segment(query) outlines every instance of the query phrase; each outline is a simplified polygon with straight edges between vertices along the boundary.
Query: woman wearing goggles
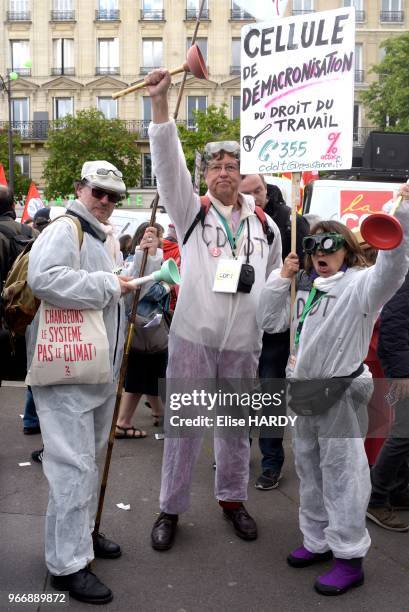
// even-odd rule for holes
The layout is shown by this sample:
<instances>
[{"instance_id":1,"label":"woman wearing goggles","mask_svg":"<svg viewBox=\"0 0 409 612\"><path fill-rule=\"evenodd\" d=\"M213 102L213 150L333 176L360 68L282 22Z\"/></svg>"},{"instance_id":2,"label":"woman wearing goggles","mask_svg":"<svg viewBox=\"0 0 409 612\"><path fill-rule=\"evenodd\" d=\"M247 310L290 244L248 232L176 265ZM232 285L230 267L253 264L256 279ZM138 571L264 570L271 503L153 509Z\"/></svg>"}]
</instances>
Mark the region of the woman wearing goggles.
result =
<instances>
[{"instance_id":1,"label":"woman wearing goggles","mask_svg":"<svg viewBox=\"0 0 409 612\"><path fill-rule=\"evenodd\" d=\"M310 236L304 237L305 269L299 273L299 262L296 253L289 253L280 272L272 271L260 296L258 319L261 328L271 333L286 330L290 315L290 280L296 275L296 301L291 325L294 332L294 340L286 371L287 378L291 379L289 403L298 416L293 431L293 444L297 474L300 480L300 529L303 535L303 543L289 554L287 561L291 567L302 568L333 559L333 566L315 580L315 589L323 595L338 595L364 583L362 563L371 543L365 521L371 486L368 464L363 443L367 413L366 407L372 393L371 374L364 364L374 325L381 309L395 293L405 278L409 256L409 186L402 186L401 191L404 199L396 213L404 231L402 245L393 250L381 251L374 266L368 268L360 247L351 231L344 225L335 221L322 221L313 226ZM304 383L303 394L295 395L296 381ZM340 393L333 393L336 384L341 385Z\"/></svg>"}]
</instances>

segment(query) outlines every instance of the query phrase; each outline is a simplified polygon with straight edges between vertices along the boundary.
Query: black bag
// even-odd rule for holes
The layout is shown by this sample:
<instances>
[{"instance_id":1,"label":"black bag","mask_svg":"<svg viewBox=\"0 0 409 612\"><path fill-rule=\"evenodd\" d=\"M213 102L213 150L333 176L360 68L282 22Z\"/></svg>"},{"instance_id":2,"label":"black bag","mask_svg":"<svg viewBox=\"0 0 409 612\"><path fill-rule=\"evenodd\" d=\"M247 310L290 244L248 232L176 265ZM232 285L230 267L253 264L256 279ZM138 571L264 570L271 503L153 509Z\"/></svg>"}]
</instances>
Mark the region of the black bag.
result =
<instances>
[{"instance_id":1,"label":"black bag","mask_svg":"<svg viewBox=\"0 0 409 612\"><path fill-rule=\"evenodd\" d=\"M4 326L0 328L0 384L2 380L24 381L26 376L26 367L27 363L26 350L26 345L24 336L16 337Z\"/></svg>"},{"instance_id":2,"label":"black bag","mask_svg":"<svg viewBox=\"0 0 409 612\"><path fill-rule=\"evenodd\" d=\"M364 370L362 363L357 370L347 377L334 377L330 379L296 380L287 380L287 405L293 412L299 416L315 416L323 413L327 411L336 403L340 401L352 383L353 379L361 375Z\"/></svg>"},{"instance_id":3,"label":"black bag","mask_svg":"<svg viewBox=\"0 0 409 612\"><path fill-rule=\"evenodd\" d=\"M147 293L138 303L133 336L131 346L132 351L140 353L156 353L165 352L168 347L168 338L171 321L171 315L169 309L169 304L170 298L169 293L170 287L166 283L158 282L153 284ZM161 316L159 325L150 325L157 315Z\"/></svg>"},{"instance_id":4,"label":"black bag","mask_svg":"<svg viewBox=\"0 0 409 612\"><path fill-rule=\"evenodd\" d=\"M31 228L25 225L21 225L18 233L12 223L8 222L2 222L0 219L0 240L5 241L5 248L8 254L8 258L6 262L1 262L1 271L0 288L1 290L4 282L5 282L7 275L18 256L22 253L28 243L32 242L34 238Z\"/></svg>"}]
</instances>

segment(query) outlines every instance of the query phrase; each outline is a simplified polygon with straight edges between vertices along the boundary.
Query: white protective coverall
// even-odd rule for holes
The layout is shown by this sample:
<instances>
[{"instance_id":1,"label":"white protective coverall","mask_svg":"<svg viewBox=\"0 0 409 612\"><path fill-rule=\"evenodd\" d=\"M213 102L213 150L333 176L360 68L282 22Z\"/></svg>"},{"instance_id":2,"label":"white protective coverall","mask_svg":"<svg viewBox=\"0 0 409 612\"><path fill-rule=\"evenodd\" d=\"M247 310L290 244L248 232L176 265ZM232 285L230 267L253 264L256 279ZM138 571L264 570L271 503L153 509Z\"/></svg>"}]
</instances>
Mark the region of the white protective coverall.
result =
<instances>
[{"instance_id":1,"label":"white protective coverall","mask_svg":"<svg viewBox=\"0 0 409 612\"><path fill-rule=\"evenodd\" d=\"M49 501L46 518L45 550L47 566L52 575L67 575L82 569L94 558L92 536L97 503L98 479L97 456L107 441L111 424L124 341L124 318L119 279L112 273L113 262L104 244L106 235L97 219L77 200L68 208L87 222L98 238L85 231L80 253L78 247L78 232L72 222L60 220L47 227L33 245L29 259L28 282L36 296L57 306L66 308L103 310L103 317L109 342L112 382L106 384L33 386L32 390L37 411L40 419L44 448L43 469L49 483ZM30 365L35 345L38 325L38 313L27 331L27 358Z\"/></svg>"},{"instance_id":2,"label":"white protective coverall","mask_svg":"<svg viewBox=\"0 0 409 612\"><path fill-rule=\"evenodd\" d=\"M369 471L359 421L359 408L354 401L352 391L348 390L343 399L322 414L310 417L298 416L294 430L293 441L297 473L300 479L300 528L303 534L305 547L311 552L322 553L331 549L335 557L347 559L365 556L370 546L370 538L365 526L365 516L371 489ZM287 368L287 378L304 379L346 377L356 371L366 358L374 325L381 309L403 283L409 264L409 201L404 201L396 214L404 229L404 239L399 247L391 251L380 251L375 265L370 268L350 268L310 312L304 321L297 350L292 352L295 357L295 366L289 366L294 363L290 356ZM269 333L281 331L288 326L290 307L290 280L281 277L278 271L273 271L262 292L257 317L261 327ZM309 293L300 288L297 292L295 312L292 326L296 329ZM371 375L366 365L364 373L353 382L364 387Z\"/></svg>"},{"instance_id":3,"label":"white protective coverall","mask_svg":"<svg viewBox=\"0 0 409 612\"><path fill-rule=\"evenodd\" d=\"M281 238L277 225L268 217L268 222L274 233L274 242L269 246L261 224L254 212L255 204L252 196L240 194L241 220L249 218L250 234L250 264L255 268L255 282L249 294L216 293L212 290L219 258L233 258L225 229L212 205L205 219L204 228L199 222L181 252L181 284L169 338L169 356L167 379L179 379L254 378L257 370L262 333L256 323L256 310L261 290L269 273L281 265ZM149 131L153 170L157 178L160 200L175 225L179 246L200 208L200 199L193 191L191 175L188 171L174 121L150 125ZM165 438L160 505L163 512L178 514L188 509L192 471L200 450L201 436L192 438ZM228 439L215 438L215 452L217 468L215 492L218 499L244 501L247 497L249 462L249 435L241 437L233 436ZM208 191L211 202L229 222L233 206L225 207ZM237 255L243 256L247 247L247 222L238 241ZM220 256L211 255L216 247Z\"/></svg>"}]
</instances>

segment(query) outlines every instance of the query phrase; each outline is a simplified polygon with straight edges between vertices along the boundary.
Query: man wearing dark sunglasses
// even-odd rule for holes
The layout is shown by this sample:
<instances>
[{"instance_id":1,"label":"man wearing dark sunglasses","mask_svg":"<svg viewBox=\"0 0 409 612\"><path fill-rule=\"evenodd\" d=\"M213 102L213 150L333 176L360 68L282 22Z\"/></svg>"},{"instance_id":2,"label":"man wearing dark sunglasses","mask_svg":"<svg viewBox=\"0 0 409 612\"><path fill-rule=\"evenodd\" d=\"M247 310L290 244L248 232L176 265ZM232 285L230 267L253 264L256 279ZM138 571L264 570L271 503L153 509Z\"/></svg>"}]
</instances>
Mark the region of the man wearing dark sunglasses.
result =
<instances>
[{"instance_id":1,"label":"man wearing dark sunglasses","mask_svg":"<svg viewBox=\"0 0 409 612\"><path fill-rule=\"evenodd\" d=\"M107 161L88 161L83 166L80 180L75 185L77 198L68 208L68 213L79 220L83 232L82 241L74 223L68 219L48 225L30 251L28 282L36 296L58 307L79 310L102 310L109 347L111 372L109 383L31 386L40 421L44 447L42 462L50 489L46 523L45 553L47 566L51 575L51 585L58 590L68 591L71 597L84 602L97 604L108 603L114 595L87 567L94 557L113 558L121 556L120 546L99 534L92 536L97 504L98 474L97 457L107 442L115 402L116 384L122 357L125 321L121 296L131 290L127 278L114 274L112 260L105 245L106 233L101 226L111 215L116 202L122 197L126 189L120 172ZM30 364L35 347L38 325L38 312L27 332L27 359Z\"/></svg>"}]
</instances>

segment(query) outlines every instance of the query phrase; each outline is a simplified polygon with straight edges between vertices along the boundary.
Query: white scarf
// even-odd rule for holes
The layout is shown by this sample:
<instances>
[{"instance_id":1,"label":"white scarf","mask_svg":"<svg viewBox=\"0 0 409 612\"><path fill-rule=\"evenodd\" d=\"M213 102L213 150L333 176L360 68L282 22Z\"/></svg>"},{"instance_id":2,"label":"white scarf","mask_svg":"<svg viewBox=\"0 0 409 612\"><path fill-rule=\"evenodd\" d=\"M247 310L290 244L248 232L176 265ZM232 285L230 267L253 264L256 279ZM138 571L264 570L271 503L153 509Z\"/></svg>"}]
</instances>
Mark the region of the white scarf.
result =
<instances>
[{"instance_id":1,"label":"white scarf","mask_svg":"<svg viewBox=\"0 0 409 612\"><path fill-rule=\"evenodd\" d=\"M345 273L344 271L340 271L327 278L318 276L313 282L313 286L318 290L326 293L330 291L343 277Z\"/></svg>"}]
</instances>

